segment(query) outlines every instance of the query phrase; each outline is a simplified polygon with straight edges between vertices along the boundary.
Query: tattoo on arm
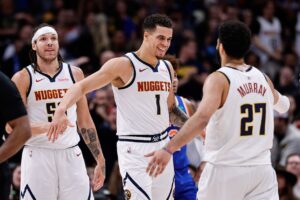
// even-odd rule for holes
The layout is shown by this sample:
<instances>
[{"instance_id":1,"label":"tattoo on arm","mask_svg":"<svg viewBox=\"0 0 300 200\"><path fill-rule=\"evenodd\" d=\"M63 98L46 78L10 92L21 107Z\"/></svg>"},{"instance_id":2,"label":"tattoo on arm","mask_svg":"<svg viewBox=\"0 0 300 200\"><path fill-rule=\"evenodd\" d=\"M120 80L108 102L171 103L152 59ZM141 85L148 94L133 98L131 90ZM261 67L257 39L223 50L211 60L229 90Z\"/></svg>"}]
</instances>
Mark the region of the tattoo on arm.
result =
<instances>
[{"instance_id":1,"label":"tattoo on arm","mask_svg":"<svg viewBox=\"0 0 300 200\"><path fill-rule=\"evenodd\" d=\"M81 134L85 143L88 147L96 161L97 161L99 154L103 154L102 153L101 147L99 142L97 133L95 129L94 128L90 128L86 129L87 128L81 128L80 131ZM103 158L103 155L102 156Z\"/></svg>"},{"instance_id":2,"label":"tattoo on arm","mask_svg":"<svg viewBox=\"0 0 300 200\"><path fill-rule=\"evenodd\" d=\"M170 121L171 123L180 127L183 126L184 123L188 120L188 116L181 110L176 106L174 105L169 113L170 119Z\"/></svg>"}]
</instances>

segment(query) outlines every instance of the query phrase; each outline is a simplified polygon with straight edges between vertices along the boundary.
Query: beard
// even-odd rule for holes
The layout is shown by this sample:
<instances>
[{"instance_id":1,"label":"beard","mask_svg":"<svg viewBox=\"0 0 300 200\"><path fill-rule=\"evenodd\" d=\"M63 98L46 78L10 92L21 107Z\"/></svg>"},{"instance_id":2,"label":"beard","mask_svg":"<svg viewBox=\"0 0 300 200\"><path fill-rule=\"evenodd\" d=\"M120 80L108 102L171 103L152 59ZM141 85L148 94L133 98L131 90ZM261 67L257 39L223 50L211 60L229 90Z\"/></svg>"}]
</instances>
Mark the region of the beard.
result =
<instances>
[{"instance_id":1,"label":"beard","mask_svg":"<svg viewBox=\"0 0 300 200\"><path fill-rule=\"evenodd\" d=\"M47 63L50 63L54 61L58 58L58 54L56 55L47 56L43 55L38 51L36 51L36 53L37 57L38 57L42 60Z\"/></svg>"}]
</instances>

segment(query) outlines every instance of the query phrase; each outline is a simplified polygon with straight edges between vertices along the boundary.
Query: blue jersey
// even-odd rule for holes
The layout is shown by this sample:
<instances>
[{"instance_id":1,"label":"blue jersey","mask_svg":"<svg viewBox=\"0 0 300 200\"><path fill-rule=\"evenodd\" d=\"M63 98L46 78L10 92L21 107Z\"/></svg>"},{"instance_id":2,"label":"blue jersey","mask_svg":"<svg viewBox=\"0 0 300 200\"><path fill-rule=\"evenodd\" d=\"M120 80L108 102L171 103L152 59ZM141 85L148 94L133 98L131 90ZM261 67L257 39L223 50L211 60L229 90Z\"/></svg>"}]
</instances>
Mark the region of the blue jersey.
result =
<instances>
[{"instance_id":1,"label":"blue jersey","mask_svg":"<svg viewBox=\"0 0 300 200\"><path fill-rule=\"evenodd\" d=\"M176 200L195 200L196 198L197 188L193 179L189 172L189 161L186 152L187 147L185 145L175 152L174 152L173 156L173 160L175 173L175 189L174 196ZM185 104L183 98L179 96L176 96L177 105L181 110L187 114L188 114L188 109ZM174 137L177 133L180 128L174 125L172 125L168 127L168 133L170 138Z\"/></svg>"},{"instance_id":2,"label":"blue jersey","mask_svg":"<svg viewBox=\"0 0 300 200\"><path fill-rule=\"evenodd\" d=\"M175 152L174 152L173 156L174 168L175 169L185 170L184 169L188 170L189 161L186 154L186 149L187 149L186 145L185 145ZM179 96L176 96L177 104L178 108L187 114L188 114L187 107L185 106L183 98ZM170 138L174 137L177 133L179 131L180 127L174 125L170 125L167 130L169 134Z\"/></svg>"}]
</instances>

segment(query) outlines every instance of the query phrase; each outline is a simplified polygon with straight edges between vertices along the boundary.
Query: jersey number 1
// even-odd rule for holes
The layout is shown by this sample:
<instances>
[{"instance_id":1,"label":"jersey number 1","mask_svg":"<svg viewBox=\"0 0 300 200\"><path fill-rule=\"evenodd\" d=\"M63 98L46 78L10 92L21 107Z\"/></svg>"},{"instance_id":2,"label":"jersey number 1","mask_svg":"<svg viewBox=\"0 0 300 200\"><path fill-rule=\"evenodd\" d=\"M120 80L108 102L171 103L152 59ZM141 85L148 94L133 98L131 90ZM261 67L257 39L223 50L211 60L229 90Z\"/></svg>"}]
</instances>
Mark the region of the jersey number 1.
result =
<instances>
[{"instance_id":1,"label":"jersey number 1","mask_svg":"<svg viewBox=\"0 0 300 200\"><path fill-rule=\"evenodd\" d=\"M155 94L156 101L157 111L157 115L160 115L161 114L160 101L160 96L158 93L156 96Z\"/></svg>"},{"instance_id":2,"label":"jersey number 1","mask_svg":"<svg viewBox=\"0 0 300 200\"><path fill-rule=\"evenodd\" d=\"M261 114L261 119L260 130L259 135L265 135L265 129L266 111L266 103L257 103L255 104L245 104L241 106L241 112L242 114L246 114L247 112L247 116L242 118L241 121L241 136L249 136L253 134L253 125L250 124L253 122L253 113L257 113Z\"/></svg>"}]
</instances>

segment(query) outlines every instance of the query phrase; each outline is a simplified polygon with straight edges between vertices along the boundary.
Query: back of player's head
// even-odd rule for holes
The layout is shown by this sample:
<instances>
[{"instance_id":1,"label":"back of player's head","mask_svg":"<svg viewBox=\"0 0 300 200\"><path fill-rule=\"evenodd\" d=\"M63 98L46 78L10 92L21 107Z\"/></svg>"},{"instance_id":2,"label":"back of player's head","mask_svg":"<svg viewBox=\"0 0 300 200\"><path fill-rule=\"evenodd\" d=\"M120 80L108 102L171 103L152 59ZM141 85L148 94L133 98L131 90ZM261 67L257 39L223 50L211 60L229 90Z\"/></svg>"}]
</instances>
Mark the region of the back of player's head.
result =
<instances>
[{"instance_id":1,"label":"back of player's head","mask_svg":"<svg viewBox=\"0 0 300 200\"><path fill-rule=\"evenodd\" d=\"M227 21L220 25L219 30L219 40L221 44L222 44L227 55L233 58L239 59L244 57L248 51L250 47L251 43L251 32L249 28L243 23L236 20L230 20L232 21Z\"/></svg>"},{"instance_id":2,"label":"back of player's head","mask_svg":"<svg viewBox=\"0 0 300 200\"><path fill-rule=\"evenodd\" d=\"M161 14L153 14L146 17L143 23L143 30L146 31L154 31L158 25L159 26L168 28L172 28L173 26L172 21L168 16Z\"/></svg>"}]
</instances>

